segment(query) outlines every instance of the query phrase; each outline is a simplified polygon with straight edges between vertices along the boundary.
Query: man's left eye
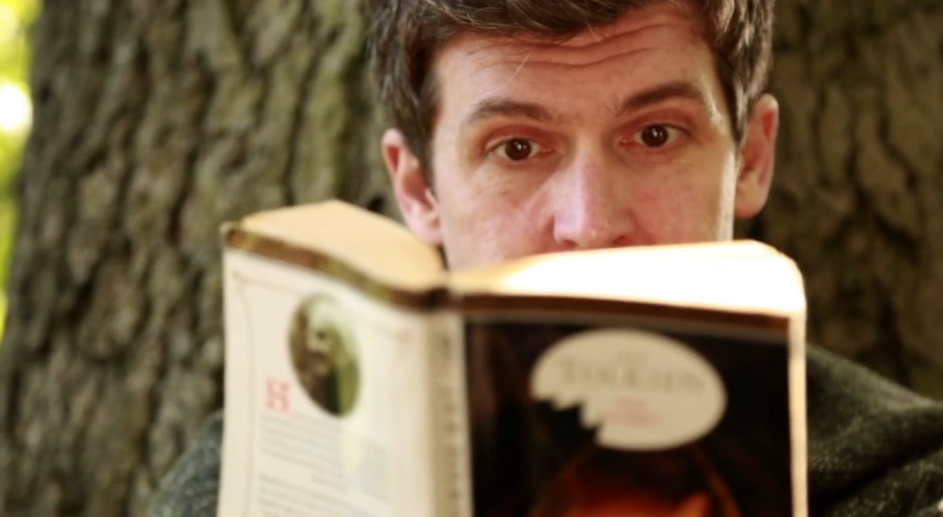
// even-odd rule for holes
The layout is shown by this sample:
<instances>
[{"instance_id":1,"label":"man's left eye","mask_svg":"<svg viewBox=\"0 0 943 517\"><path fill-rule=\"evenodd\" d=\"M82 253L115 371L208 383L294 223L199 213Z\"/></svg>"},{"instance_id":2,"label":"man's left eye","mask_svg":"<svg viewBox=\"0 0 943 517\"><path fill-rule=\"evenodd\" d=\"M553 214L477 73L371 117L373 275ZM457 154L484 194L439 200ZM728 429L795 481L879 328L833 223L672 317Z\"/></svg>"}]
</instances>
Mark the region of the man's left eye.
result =
<instances>
[{"instance_id":1,"label":"man's left eye","mask_svg":"<svg viewBox=\"0 0 943 517\"><path fill-rule=\"evenodd\" d=\"M497 154L506 160L517 162L529 159L535 157L542 151L542 147L537 143L528 139L516 138L502 143L496 149Z\"/></svg>"},{"instance_id":2,"label":"man's left eye","mask_svg":"<svg viewBox=\"0 0 943 517\"><path fill-rule=\"evenodd\" d=\"M681 130L675 127L666 125L651 125L644 128L637 132L634 136L634 141L649 148L657 149L665 146L676 140L681 134Z\"/></svg>"}]
</instances>

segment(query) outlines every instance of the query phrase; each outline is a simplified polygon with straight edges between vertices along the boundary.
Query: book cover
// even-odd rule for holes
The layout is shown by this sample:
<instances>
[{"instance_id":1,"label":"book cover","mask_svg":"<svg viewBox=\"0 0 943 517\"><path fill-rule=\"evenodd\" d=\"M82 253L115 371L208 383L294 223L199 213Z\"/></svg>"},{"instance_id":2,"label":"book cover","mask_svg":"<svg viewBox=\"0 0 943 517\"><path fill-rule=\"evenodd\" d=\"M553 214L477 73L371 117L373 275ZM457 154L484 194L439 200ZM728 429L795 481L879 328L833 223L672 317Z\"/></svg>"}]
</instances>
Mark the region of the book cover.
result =
<instances>
[{"instance_id":1,"label":"book cover","mask_svg":"<svg viewBox=\"0 0 943 517\"><path fill-rule=\"evenodd\" d=\"M470 316L465 322L466 373L470 423L475 515L502 517L577 517L627 515L703 516L789 516L793 513L787 335L784 329L746 325L721 327L678 321L559 312L548 314L494 314Z\"/></svg>"}]
</instances>

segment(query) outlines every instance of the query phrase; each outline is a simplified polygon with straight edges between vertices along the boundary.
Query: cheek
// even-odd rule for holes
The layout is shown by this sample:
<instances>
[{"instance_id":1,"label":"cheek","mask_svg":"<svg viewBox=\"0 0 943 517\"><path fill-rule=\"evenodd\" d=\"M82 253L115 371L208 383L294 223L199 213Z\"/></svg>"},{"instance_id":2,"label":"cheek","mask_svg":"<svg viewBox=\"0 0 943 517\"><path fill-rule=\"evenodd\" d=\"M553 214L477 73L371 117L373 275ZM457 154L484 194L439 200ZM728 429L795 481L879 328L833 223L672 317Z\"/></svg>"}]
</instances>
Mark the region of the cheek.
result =
<instances>
[{"instance_id":1,"label":"cheek","mask_svg":"<svg viewBox=\"0 0 943 517\"><path fill-rule=\"evenodd\" d=\"M443 235L450 264L453 268L488 265L544 251L547 246L544 219L541 215L539 196L533 194L523 195L517 189L492 187L492 188L471 188L443 203L442 220Z\"/></svg>"},{"instance_id":2,"label":"cheek","mask_svg":"<svg viewBox=\"0 0 943 517\"><path fill-rule=\"evenodd\" d=\"M659 182L653 186L652 192L658 199L650 199L651 213L656 216L645 220L654 227L659 242L691 242L725 240L731 238L733 223L734 196L736 185L736 154L732 144L725 138L719 137L694 153L676 169L677 173L669 176L672 180Z\"/></svg>"},{"instance_id":3,"label":"cheek","mask_svg":"<svg viewBox=\"0 0 943 517\"><path fill-rule=\"evenodd\" d=\"M440 210L449 221L443 222L454 228L483 233L500 233L502 229L511 230L519 223L523 215L531 211L535 201L535 192L534 185L525 185L513 179L485 173L479 170L469 170L459 164L451 170L459 172L444 176L441 185Z\"/></svg>"},{"instance_id":4,"label":"cheek","mask_svg":"<svg viewBox=\"0 0 943 517\"><path fill-rule=\"evenodd\" d=\"M690 182L679 185L665 185L647 190L639 196L635 212L637 223L646 243L651 244L665 244L717 240L724 237L724 205L727 204L721 183L717 181L711 182Z\"/></svg>"},{"instance_id":5,"label":"cheek","mask_svg":"<svg viewBox=\"0 0 943 517\"><path fill-rule=\"evenodd\" d=\"M459 268L486 263L487 250L494 245L495 239L501 235L497 230L501 225L502 219L508 215L502 205L504 199L484 191L472 182L451 178L452 181L443 181L437 190L440 221L444 245L451 268Z\"/></svg>"}]
</instances>

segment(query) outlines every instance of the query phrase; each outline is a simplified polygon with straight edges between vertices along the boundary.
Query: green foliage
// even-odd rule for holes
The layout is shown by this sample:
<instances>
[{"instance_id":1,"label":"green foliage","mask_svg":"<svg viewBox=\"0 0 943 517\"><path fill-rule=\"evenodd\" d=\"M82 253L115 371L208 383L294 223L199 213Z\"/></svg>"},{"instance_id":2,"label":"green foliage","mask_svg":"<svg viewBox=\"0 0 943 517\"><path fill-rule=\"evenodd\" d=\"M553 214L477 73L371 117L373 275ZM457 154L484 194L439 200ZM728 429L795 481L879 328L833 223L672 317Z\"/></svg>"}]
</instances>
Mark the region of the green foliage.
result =
<instances>
[{"instance_id":1,"label":"green foliage","mask_svg":"<svg viewBox=\"0 0 943 517\"><path fill-rule=\"evenodd\" d=\"M0 0L0 89L15 87L28 94L29 65L31 61L29 28L41 9L39 0ZM14 176L19 167L22 148L25 142L28 127L8 130L0 123L0 336L2 336L6 313L6 301L4 295L16 223L16 204L13 193ZM0 97L0 114L15 111L9 106L4 104L4 97Z\"/></svg>"}]
</instances>

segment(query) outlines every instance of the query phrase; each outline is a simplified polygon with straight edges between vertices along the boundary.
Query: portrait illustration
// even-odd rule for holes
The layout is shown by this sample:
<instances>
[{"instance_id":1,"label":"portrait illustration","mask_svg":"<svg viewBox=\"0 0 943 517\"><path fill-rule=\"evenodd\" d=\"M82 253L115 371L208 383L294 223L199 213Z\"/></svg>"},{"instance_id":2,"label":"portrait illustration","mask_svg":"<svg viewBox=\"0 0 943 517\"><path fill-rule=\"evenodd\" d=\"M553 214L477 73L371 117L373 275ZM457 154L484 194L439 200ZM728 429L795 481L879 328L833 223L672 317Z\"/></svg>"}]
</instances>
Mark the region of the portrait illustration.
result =
<instances>
[{"instance_id":1,"label":"portrait illustration","mask_svg":"<svg viewBox=\"0 0 943 517\"><path fill-rule=\"evenodd\" d=\"M291 362L297 378L304 391L319 408L332 415L345 416L355 408L360 389L361 374L354 334L351 328L349 315L337 301L326 296L318 295L304 300L296 311L290 327L289 344Z\"/></svg>"}]
</instances>

